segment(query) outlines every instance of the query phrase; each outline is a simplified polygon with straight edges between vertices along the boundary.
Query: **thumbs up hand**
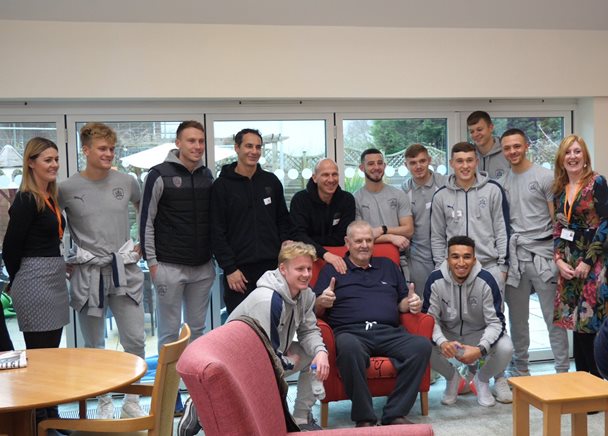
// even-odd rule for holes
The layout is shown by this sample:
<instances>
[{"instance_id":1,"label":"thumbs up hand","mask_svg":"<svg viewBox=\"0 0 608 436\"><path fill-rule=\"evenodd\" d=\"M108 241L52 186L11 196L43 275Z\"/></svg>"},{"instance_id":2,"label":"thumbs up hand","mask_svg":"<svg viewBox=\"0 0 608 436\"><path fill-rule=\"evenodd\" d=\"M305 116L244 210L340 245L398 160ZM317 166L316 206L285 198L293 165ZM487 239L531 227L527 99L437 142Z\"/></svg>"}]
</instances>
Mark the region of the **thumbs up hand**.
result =
<instances>
[{"instance_id":1,"label":"thumbs up hand","mask_svg":"<svg viewBox=\"0 0 608 436\"><path fill-rule=\"evenodd\" d=\"M333 304L336 298L334 291L335 285L335 277L332 277L328 286L318 298L318 303L321 307L326 309L333 307Z\"/></svg>"},{"instance_id":2,"label":"thumbs up hand","mask_svg":"<svg viewBox=\"0 0 608 436\"><path fill-rule=\"evenodd\" d=\"M412 281L408 285L408 294L407 299L410 312L414 314L419 313L422 307L422 302L419 296L415 292L415 285Z\"/></svg>"}]
</instances>

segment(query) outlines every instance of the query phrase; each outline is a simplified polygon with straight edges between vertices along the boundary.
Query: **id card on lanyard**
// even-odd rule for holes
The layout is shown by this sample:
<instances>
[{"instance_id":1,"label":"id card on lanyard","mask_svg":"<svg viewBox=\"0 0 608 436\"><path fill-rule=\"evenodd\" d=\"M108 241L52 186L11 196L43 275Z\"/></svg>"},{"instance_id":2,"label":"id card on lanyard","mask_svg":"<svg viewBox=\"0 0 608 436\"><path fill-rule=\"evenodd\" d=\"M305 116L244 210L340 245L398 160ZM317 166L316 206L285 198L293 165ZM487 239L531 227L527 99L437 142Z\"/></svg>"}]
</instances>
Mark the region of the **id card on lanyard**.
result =
<instances>
[{"instance_id":1,"label":"id card on lanyard","mask_svg":"<svg viewBox=\"0 0 608 436\"><path fill-rule=\"evenodd\" d=\"M577 196L581 189L580 182L576 187L576 189L573 196L570 195L570 186L566 184L566 198L564 204L564 215L566 219L569 226L571 222L572 211L574 207L574 203ZM561 230L560 238L570 242L574 241L575 231L569 228L565 228Z\"/></svg>"}]
</instances>

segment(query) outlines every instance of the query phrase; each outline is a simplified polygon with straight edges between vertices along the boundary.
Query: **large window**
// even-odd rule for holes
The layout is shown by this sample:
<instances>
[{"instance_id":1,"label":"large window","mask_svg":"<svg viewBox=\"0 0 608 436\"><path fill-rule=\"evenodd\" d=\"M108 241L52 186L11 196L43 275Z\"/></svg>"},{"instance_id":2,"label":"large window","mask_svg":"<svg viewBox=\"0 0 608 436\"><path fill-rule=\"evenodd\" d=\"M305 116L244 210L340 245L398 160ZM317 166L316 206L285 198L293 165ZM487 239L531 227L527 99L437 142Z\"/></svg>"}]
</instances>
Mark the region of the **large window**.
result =
<instances>
[{"instance_id":1,"label":"large window","mask_svg":"<svg viewBox=\"0 0 608 436\"><path fill-rule=\"evenodd\" d=\"M386 163L385 178L386 183L400 187L409 174L405 164L404 153L408 146L418 142L428 148L435 169L442 174L447 174L448 128L448 118L430 118L372 119L344 119L342 123L344 147L345 189L352 193L364 185L363 173L358 169L361 152L368 148L376 148L384 153Z\"/></svg>"},{"instance_id":2,"label":"large window","mask_svg":"<svg viewBox=\"0 0 608 436\"><path fill-rule=\"evenodd\" d=\"M33 136L45 136L57 142L60 148L61 179L85 167L77 132L87 121L102 121L114 128L118 134L115 165L117 170L132 174L142 184L151 166L162 161L174 144L175 131L180 121L187 119L206 120L207 138L208 143L206 161L216 177L223 165L235 160L233 135L242 128L248 127L260 129L266 145L261 163L264 169L274 172L283 183L288 203L294 193L304 188L318 159L326 156L336 160L340 169L342 186L351 192L363 185L363 175L358 169L360 152L369 147L380 148L387 158L386 182L399 187L409 174L404 164L404 151L411 143L421 143L429 148L433 161L433 168L440 173L448 173L449 146L467 138L466 115L487 103L474 107L475 102L369 102L365 101L315 102L294 105L283 102L245 105L235 105L231 102L181 102L168 103L124 103L50 104L16 110L12 107L0 110L0 148L9 145L21 156L26 141ZM562 138L571 132L571 112L575 103L559 103L552 105L519 105L516 101L485 108L493 118L497 137L509 127L521 127L531 139L531 157L540 165L551 166L556 148ZM20 168L6 166L0 168L0 233L4 233L10 200L20 181ZM538 311L538 303L531 297L531 349L543 351L532 356L549 357L547 335ZM213 289L209 327L219 326L219 287L216 281ZM146 332L149 338L148 354L156 354L156 337L149 312L146 319ZM108 347L116 348L116 324L108 325ZM130 210L132 236L137 239L136 213ZM17 116L20 113L37 115Z\"/></svg>"},{"instance_id":3,"label":"large window","mask_svg":"<svg viewBox=\"0 0 608 436\"><path fill-rule=\"evenodd\" d=\"M293 195L305 187L317 161L328 156L327 119L299 119L244 119L236 121L220 120L215 120L209 123L209 128L213 133L214 152L216 176L220 173L222 166L236 160L236 154L234 150L234 135L243 128L251 128L259 130L263 137L264 147L260 163L263 169L274 173L283 184L288 205Z\"/></svg>"}]
</instances>

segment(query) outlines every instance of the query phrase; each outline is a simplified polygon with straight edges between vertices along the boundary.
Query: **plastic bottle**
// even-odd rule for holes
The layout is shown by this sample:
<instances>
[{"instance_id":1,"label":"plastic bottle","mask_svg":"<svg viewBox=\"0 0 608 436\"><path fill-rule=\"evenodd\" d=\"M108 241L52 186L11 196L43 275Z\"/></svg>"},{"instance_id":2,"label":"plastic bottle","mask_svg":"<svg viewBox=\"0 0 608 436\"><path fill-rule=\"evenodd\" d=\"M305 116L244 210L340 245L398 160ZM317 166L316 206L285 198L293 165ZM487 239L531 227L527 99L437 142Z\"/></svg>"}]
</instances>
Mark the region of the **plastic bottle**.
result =
<instances>
[{"instance_id":1,"label":"plastic bottle","mask_svg":"<svg viewBox=\"0 0 608 436\"><path fill-rule=\"evenodd\" d=\"M323 382L317 378L317 369L316 364L312 364L310 367L312 377L311 384L313 393L317 399L321 400L325 398L325 392Z\"/></svg>"},{"instance_id":2,"label":"plastic bottle","mask_svg":"<svg viewBox=\"0 0 608 436\"><path fill-rule=\"evenodd\" d=\"M456 345L456 357L462 357L464 355L465 351L464 347L460 346L461 345Z\"/></svg>"}]
</instances>

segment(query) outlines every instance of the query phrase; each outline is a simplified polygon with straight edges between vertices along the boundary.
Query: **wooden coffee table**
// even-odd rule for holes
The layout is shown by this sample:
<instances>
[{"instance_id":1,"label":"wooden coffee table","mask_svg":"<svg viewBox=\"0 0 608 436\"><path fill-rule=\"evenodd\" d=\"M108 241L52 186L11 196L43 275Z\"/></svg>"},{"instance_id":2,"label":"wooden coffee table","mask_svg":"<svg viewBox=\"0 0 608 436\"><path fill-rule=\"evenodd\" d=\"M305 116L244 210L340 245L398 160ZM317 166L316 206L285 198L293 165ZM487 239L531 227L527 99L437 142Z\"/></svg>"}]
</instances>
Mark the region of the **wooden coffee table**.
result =
<instances>
[{"instance_id":1,"label":"wooden coffee table","mask_svg":"<svg viewBox=\"0 0 608 436\"><path fill-rule=\"evenodd\" d=\"M605 411L605 428L604 435L608 436L607 416L608 406L608 382L585 372L571 372L567 373L538 376L516 377L508 379L512 387L513 399L513 436L529 436L529 406L532 405L543 412L543 436L555 436L561 433L561 414L571 414L572 436L582 436L587 435L587 412L596 411Z\"/></svg>"},{"instance_id":2,"label":"wooden coffee table","mask_svg":"<svg viewBox=\"0 0 608 436\"><path fill-rule=\"evenodd\" d=\"M134 355L124 352L109 350L77 348L56 348L27 350L28 364L26 368L10 370L0 370L0 434L23 436L35 434L34 409L76 401L109 392L137 381L145 374L147 366L144 360Z\"/></svg>"}]
</instances>

